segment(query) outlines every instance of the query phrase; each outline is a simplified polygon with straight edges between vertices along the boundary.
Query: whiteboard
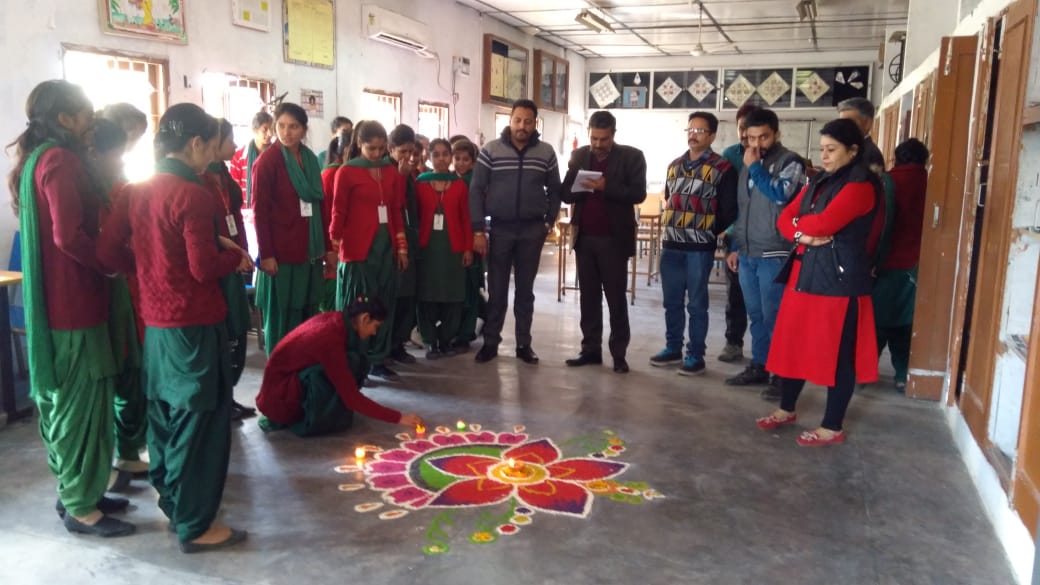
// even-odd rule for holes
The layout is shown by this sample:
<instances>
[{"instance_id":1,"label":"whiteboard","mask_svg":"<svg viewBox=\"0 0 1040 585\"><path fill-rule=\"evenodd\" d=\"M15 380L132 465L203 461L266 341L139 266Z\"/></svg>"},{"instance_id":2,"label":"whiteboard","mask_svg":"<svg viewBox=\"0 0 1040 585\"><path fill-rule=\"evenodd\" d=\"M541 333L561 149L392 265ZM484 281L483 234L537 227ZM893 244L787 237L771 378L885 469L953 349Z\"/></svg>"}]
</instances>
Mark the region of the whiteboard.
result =
<instances>
[{"instance_id":1,"label":"whiteboard","mask_svg":"<svg viewBox=\"0 0 1040 585\"><path fill-rule=\"evenodd\" d=\"M270 0L231 0L232 12L232 21L234 25L245 27L266 32L270 31L271 23Z\"/></svg>"}]
</instances>

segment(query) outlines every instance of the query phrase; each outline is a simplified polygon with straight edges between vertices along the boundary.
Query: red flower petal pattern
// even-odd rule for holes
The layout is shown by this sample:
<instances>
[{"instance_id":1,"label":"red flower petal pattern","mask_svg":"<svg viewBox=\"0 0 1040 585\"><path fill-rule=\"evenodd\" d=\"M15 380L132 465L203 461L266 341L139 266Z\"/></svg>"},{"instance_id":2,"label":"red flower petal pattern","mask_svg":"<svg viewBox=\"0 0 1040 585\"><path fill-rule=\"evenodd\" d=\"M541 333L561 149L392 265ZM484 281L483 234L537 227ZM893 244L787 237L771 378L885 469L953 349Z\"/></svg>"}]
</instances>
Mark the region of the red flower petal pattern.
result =
<instances>
[{"instance_id":1,"label":"red flower petal pattern","mask_svg":"<svg viewBox=\"0 0 1040 585\"><path fill-rule=\"evenodd\" d=\"M457 454L426 460L434 467L446 473L460 477L485 477L489 467L501 463L500 459L479 455Z\"/></svg>"},{"instance_id":2,"label":"red flower petal pattern","mask_svg":"<svg viewBox=\"0 0 1040 585\"><path fill-rule=\"evenodd\" d=\"M590 481L610 478L623 472L628 466L627 464L586 458L575 458L555 462L546 467L553 479L571 481Z\"/></svg>"},{"instance_id":3,"label":"red flower petal pattern","mask_svg":"<svg viewBox=\"0 0 1040 585\"><path fill-rule=\"evenodd\" d=\"M514 492L514 486L509 485L486 478L477 478L455 482L443 490L427 505L432 506L461 507L466 506L482 506L496 504L508 499Z\"/></svg>"},{"instance_id":4,"label":"red flower petal pattern","mask_svg":"<svg viewBox=\"0 0 1040 585\"><path fill-rule=\"evenodd\" d=\"M519 461L528 462L543 465L547 465L558 460L560 456L558 448L548 439L542 439L537 441L523 444L513 448L503 453L502 458L506 460L513 458Z\"/></svg>"},{"instance_id":5,"label":"red flower petal pattern","mask_svg":"<svg viewBox=\"0 0 1040 585\"><path fill-rule=\"evenodd\" d=\"M591 507L592 499L587 489L577 484L549 479L541 483L517 487L517 497L528 505L546 512L564 514L585 517Z\"/></svg>"}]
</instances>

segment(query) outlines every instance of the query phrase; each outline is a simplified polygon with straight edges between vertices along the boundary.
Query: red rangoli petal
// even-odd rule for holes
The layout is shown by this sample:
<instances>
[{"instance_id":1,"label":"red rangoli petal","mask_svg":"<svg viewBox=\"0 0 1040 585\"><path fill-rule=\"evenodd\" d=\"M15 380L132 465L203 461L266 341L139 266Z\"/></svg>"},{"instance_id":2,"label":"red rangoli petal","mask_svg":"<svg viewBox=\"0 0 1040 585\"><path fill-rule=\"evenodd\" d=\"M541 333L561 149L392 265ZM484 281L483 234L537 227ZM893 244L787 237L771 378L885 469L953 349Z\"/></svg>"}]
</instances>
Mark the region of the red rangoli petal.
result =
<instances>
[{"instance_id":1,"label":"red rangoli petal","mask_svg":"<svg viewBox=\"0 0 1040 585\"><path fill-rule=\"evenodd\" d=\"M433 442L440 446L465 445L467 442L464 436L452 434L446 435L437 435L432 438Z\"/></svg>"},{"instance_id":2,"label":"red rangoli petal","mask_svg":"<svg viewBox=\"0 0 1040 585\"><path fill-rule=\"evenodd\" d=\"M591 507L592 497L586 488L574 483L549 479L543 482L519 487L517 491L518 498L528 505L546 512L586 517Z\"/></svg>"},{"instance_id":3,"label":"red rangoli petal","mask_svg":"<svg viewBox=\"0 0 1040 585\"><path fill-rule=\"evenodd\" d=\"M559 460L560 453L556 446L548 439L541 439L537 441L523 444L508 450L502 455L502 459L506 460L513 458L519 461L535 463L541 465L547 465Z\"/></svg>"},{"instance_id":4,"label":"red rangoli petal","mask_svg":"<svg viewBox=\"0 0 1040 585\"><path fill-rule=\"evenodd\" d=\"M575 458L558 461L546 467L553 479L572 481L589 481L605 479L615 476L623 472L629 466L624 463L582 458Z\"/></svg>"},{"instance_id":5,"label":"red rangoli petal","mask_svg":"<svg viewBox=\"0 0 1040 585\"><path fill-rule=\"evenodd\" d=\"M406 463L393 461L381 461L372 461L367 467L367 471L372 474L380 474L401 473L406 471L408 467Z\"/></svg>"},{"instance_id":6,"label":"red rangoli petal","mask_svg":"<svg viewBox=\"0 0 1040 585\"><path fill-rule=\"evenodd\" d=\"M422 500L424 498L428 499L429 493L415 486L409 486L400 488L388 493L386 497L395 504L402 505L414 506L415 502Z\"/></svg>"},{"instance_id":7,"label":"red rangoli petal","mask_svg":"<svg viewBox=\"0 0 1040 585\"><path fill-rule=\"evenodd\" d=\"M410 480L405 474L398 474L394 475L382 475L370 477L368 480L371 487L375 489L384 490L399 488L405 486L412 485Z\"/></svg>"},{"instance_id":8,"label":"red rangoli petal","mask_svg":"<svg viewBox=\"0 0 1040 585\"><path fill-rule=\"evenodd\" d=\"M485 478L459 481L450 485L437 495L428 505L438 507L484 506L499 503L509 498L514 492L513 486Z\"/></svg>"},{"instance_id":9,"label":"red rangoli petal","mask_svg":"<svg viewBox=\"0 0 1040 585\"><path fill-rule=\"evenodd\" d=\"M460 477L485 477L490 466L500 463L499 459L481 455L457 454L427 460L431 465L443 472Z\"/></svg>"},{"instance_id":10,"label":"red rangoli petal","mask_svg":"<svg viewBox=\"0 0 1040 585\"><path fill-rule=\"evenodd\" d=\"M393 450L387 451L377 454L378 460L390 461L407 462L416 457L416 453L406 449L395 449Z\"/></svg>"}]
</instances>

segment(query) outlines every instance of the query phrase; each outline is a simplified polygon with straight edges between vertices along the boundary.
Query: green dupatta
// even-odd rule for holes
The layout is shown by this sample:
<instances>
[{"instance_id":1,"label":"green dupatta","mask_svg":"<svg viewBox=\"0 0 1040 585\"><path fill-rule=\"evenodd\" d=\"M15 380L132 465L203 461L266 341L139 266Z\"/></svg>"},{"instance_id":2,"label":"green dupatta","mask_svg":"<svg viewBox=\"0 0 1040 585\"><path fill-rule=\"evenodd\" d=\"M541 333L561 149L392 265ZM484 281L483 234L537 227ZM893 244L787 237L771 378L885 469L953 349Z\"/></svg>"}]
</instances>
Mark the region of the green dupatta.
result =
<instances>
[{"instance_id":1,"label":"green dupatta","mask_svg":"<svg viewBox=\"0 0 1040 585\"><path fill-rule=\"evenodd\" d=\"M453 173L426 172L421 174L416 178L416 182L423 182L442 181L453 182L457 180L464 180L457 175Z\"/></svg>"},{"instance_id":2,"label":"green dupatta","mask_svg":"<svg viewBox=\"0 0 1040 585\"><path fill-rule=\"evenodd\" d=\"M29 367L32 374L30 378L34 395L43 390L56 388L57 382L54 364L55 355L43 286L44 281L40 240L38 207L36 199L35 172L37 164L43 153L58 144L51 141L46 141L31 152L23 168L19 185L19 227L21 235L23 270L23 297L26 325Z\"/></svg>"},{"instance_id":3,"label":"green dupatta","mask_svg":"<svg viewBox=\"0 0 1040 585\"><path fill-rule=\"evenodd\" d=\"M306 145L300 144L300 156L302 164L302 168L284 145L280 145L290 180L298 196L301 201L312 205L312 214L309 219L308 257L312 261L322 258L325 253L325 242L323 230L322 212L320 203L324 199L323 186L321 178L321 168L315 155Z\"/></svg>"}]
</instances>

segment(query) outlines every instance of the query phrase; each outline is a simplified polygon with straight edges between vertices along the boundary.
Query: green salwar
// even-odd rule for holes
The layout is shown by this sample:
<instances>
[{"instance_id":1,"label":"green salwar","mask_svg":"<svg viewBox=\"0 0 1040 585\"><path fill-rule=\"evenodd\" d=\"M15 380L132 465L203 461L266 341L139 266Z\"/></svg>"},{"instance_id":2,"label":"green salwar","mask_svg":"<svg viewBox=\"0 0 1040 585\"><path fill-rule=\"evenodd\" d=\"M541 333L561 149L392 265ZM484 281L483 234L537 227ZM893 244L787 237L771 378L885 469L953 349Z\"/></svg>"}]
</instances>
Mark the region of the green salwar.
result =
<instances>
[{"instance_id":1,"label":"green salwar","mask_svg":"<svg viewBox=\"0 0 1040 585\"><path fill-rule=\"evenodd\" d=\"M271 276L261 272L258 276L256 288L256 302L262 312L264 324L265 348L269 356L273 352L278 343L286 334L304 321L317 313L322 291L323 268L320 264L306 263L297 264L279 263L277 275Z\"/></svg>"},{"instance_id":2,"label":"green salwar","mask_svg":"<svg viewBox=\"0 0 1040 585\"><path fill-rule=\"evenodd\" d=\"M397 273L398 280L394 310L395 319L391 331L391 348L402 346L410 339L412 330L416 327L416 298L418 265L420 261L418 257L418 212L414 181L410 176L407 180L405 200L402 209L404 230L408 247L408 267L403 271Z\"/></svg>"},{"instance_id":3,"label":"green salwar","mask_svg":"<svg viewBox=\"0 0 1040 585\"><path fill-rule=\"evenodd\" d=\"M458 330L462 312L462 304L465 298L466 276L462 260L463 254L452 251L448 231L432 229L426 247L422 248L418 255L418 317L420 333L425 345L447 348ZM443 207L439 205L434 213L443 215Z\"/></svg>"},{"instance_id":4,"label":"green salwar","mask_svg":"<svg viewBox=\"0 0 1040 585\"><path fill-rule=\"evenodd\" d=\"M487 310L486 301L481 293L485 285L484 280L485 269L482 257L474 254L473 263L465 269L465 294L459 328L455 337L455 341L471 342L477 339L476 327L478 318L486 319Z\"/></svg>"},{"instance_id":5,"label":"green salwar","mask_svg":"<svg viewBox=\"0 0 1040 585\"><path fill-rule=\"evenodd\" d=\"M221 288L227 305L228 315L225 323L229 339L230 371L230 382L232 387L236 386L244 371L247 349L247 333L251 325L251 315L248 297L245 288L245 280L241 274L234 273L221 278Z\"/></svg>"},{"instance_id":6,"label":"green salwar","mask_svg":"<svg viewBox=\"0 0 1040 585\"><path fill-rule=\"evenodd\" d=\"M390 235L385 225L381 225L377 231L365 260L354 262L340 262L338 266L336 305L337 310L342 310L360 297L379 299L387 309L387 319L378 330L374 338L369 340L368 351L368 358L372 363L381 364L390 352L391 333L396 316L394 310L396 297L397 271Z\"/></svg>"},{"instance_id":7,"label":"green salwar","mask_svg":"<svg viewBox=\"0 0 1040 585\"><path fill-rule=\"evenodd\" d=\"M119 276L111 280L111 297L109 319L112 347L118 373L115 388L114 401L116 454L118 458L129 461L140 461L140 453L146 444L147 414L147 402L141 386L141 351L136 322L126 278Z\"/></svg>"},{"instance_id":8,"label":"green salwar","mask_svg":"<svg viewBox=\"0 0 1040 585\"><path fill-rule=\"evenodd\" d=\"M148 400L148 442L150 458L149 478L159 495L158 505L170 520L181 541L194 540L207 531L216 518L225 485L230 452L231 389L228 338L225 324L162 328L147 327L144 347L143 384Z\"/></svg>"},{"instance_id":9,"label":"green salwar","mask_svg":"<svg viewBox=\"0 0 1040 585\"><path fill-rule=\"evenodd\" d=\"M40 412L39 429L48 454L48 464L58 483L57 488L59 499L72 516L84 516L95 510L108 485L114 444L114 399L117 370L108 324L104 323L93 327L75 330L50 330L53 349L53 361L56 386L52 388L33 387L32 397Z\"/></svg>"},{"instance_id":10,"label":"green salwar","mask_svg":"<svg viewBox=\"0 0 1040 585\"><path fill-rule=\"evenodd\" d=\"M326 312L336 310L336 301L337 279L325 279L323 284L322 299L318 309L322 312Z\"/></svg>"},{"instance_id":11,"label":"green salwar","mask_svg":"<svg viewBox=\"0 0 1040 585\"><path fill-rule=\"evenodd\" d=\"M884 270L879 273L872 294L879 355L888 346L897 383L905 383L908 375L910 349L912 336L912 327L916 292L917 268L909 270Z\"/></svg>"}]
</instances>

